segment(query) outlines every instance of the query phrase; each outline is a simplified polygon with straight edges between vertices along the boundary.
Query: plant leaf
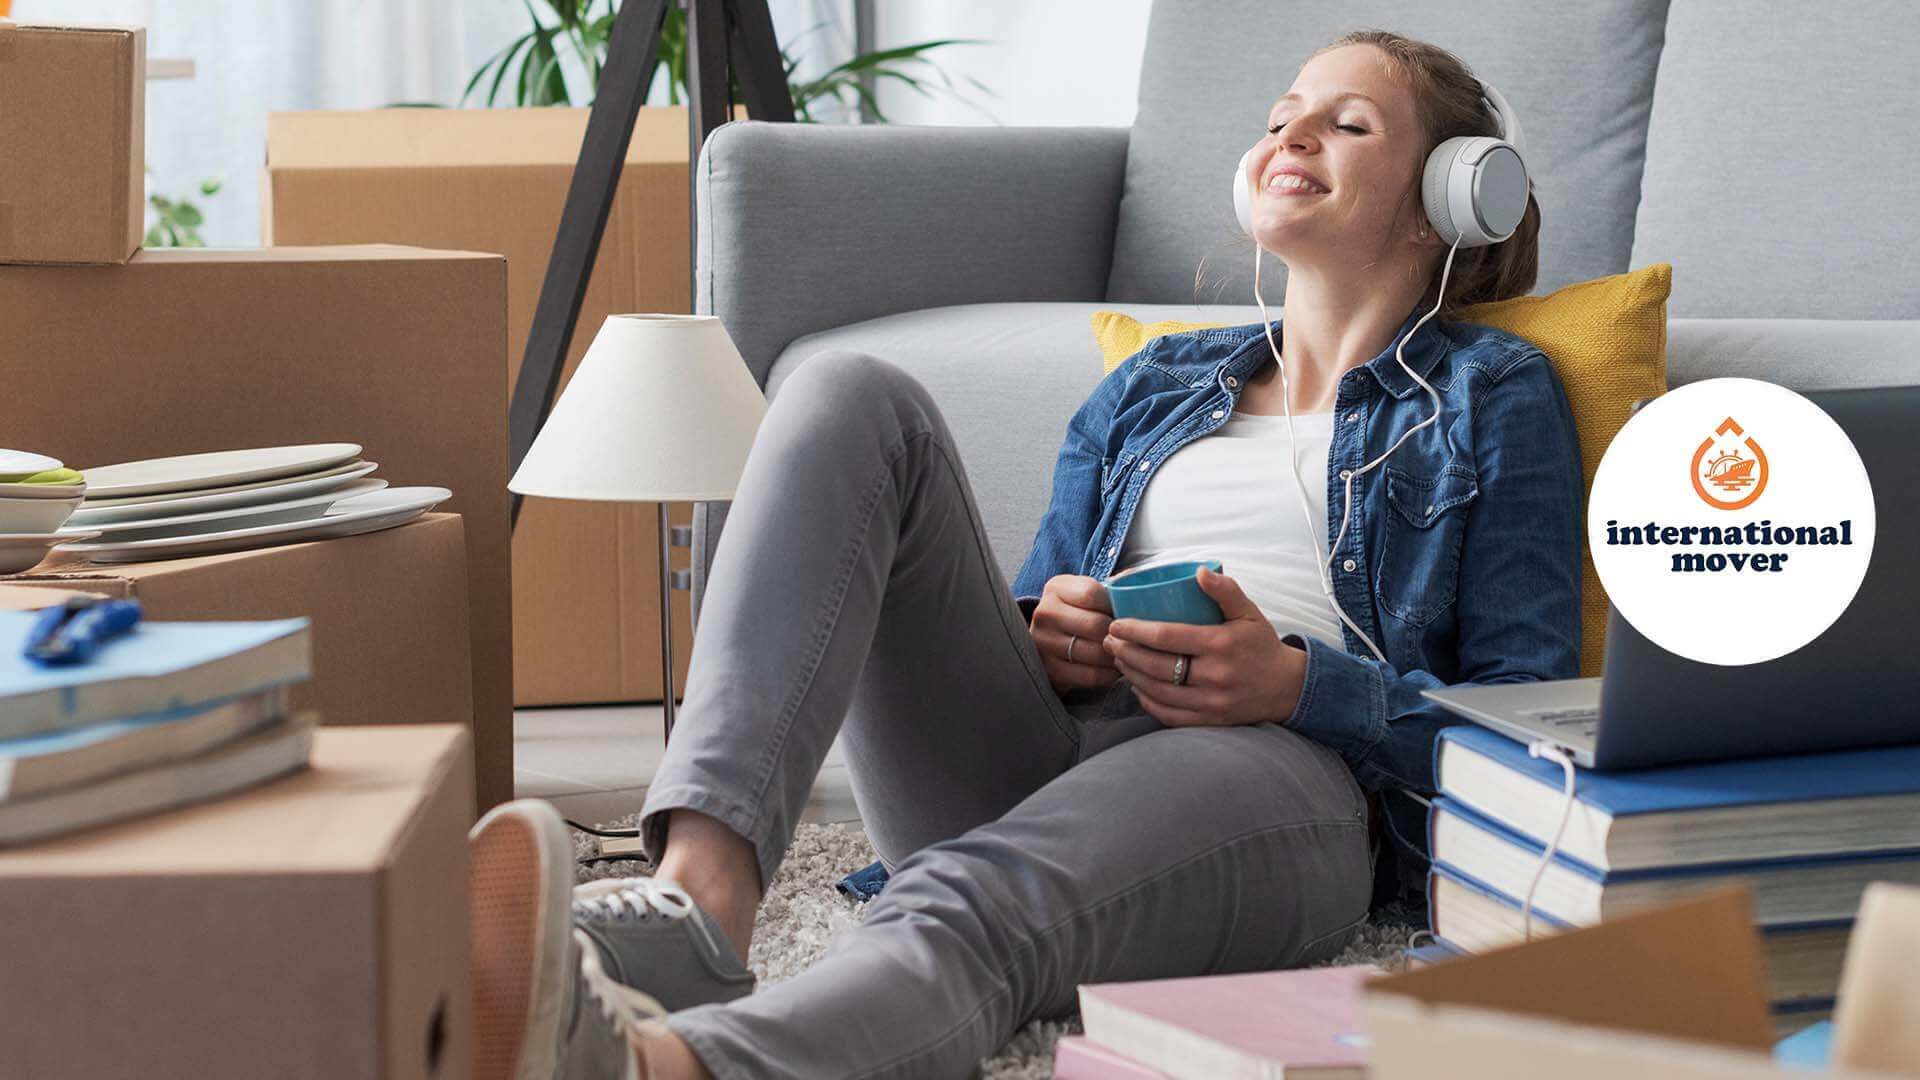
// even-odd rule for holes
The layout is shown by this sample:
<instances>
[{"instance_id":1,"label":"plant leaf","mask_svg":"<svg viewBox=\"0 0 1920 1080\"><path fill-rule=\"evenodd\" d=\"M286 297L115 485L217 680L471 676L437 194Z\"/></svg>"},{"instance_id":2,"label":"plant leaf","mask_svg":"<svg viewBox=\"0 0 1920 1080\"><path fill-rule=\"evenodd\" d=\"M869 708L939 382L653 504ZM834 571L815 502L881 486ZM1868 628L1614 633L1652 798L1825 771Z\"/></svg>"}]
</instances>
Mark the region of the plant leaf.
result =
<instances>
[{"instance_id":1,"label":"plant leaf","mask_svg":"<svg viewBox=\"0 0 1920 1080\"><path fill-rule=\"evenodd\" d=\"M501 88L513 62L513 58L532 42L534 35L530 33L515 40L509 48L506 56L501 59L497 67L495 76L489 89L485 103L490 108L497 104Z\"/></svg>"},{"instance_id":2,"label":"plant leaf","mask_svg":"<svg viewBox=\"0 0 1920 1080\"><path fill-rule=\"evenodd\" d=\"M517 47L519 38L514 43L502 48L482 63L469 80L462 94L461 101L469 97L488 71L497 63L503 62L510 51Z\"/></svg>"}]
</instances>

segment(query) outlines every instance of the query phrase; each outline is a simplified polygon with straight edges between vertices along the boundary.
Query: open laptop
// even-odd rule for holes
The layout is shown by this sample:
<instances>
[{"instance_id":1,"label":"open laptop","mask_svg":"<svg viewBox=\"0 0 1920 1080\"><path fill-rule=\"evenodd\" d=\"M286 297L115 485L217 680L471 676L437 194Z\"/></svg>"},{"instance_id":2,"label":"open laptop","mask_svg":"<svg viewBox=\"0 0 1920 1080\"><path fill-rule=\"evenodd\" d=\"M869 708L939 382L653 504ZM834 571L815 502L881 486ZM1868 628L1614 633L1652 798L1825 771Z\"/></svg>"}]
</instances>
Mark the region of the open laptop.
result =
<instances>
[{"instance_id":1,"label":"open laptop","mask_svg":"<svg viewBox=\"0 0 1920 1080\"><path fill-rule=\"evenodd\" d=\"M1920 537L1920 457L1910 439L1920 427L1920 386L1807 393L1806 397L1827 412L1851 438L1869 473L1875 497L1876 541L1867 573L1849 608L1818 638L1784 657L1754 665L1722 666L1679 658L1640 635L1617 611L1610 611L1603 675L1598 678L1445 688L1422 693L1468 719L1526 743L1542 741L1565 749L1579 766L1597 769L1627 769L1698 761L1920 742L1920 656L1910 635L1920 612L1920 561L1912 556Z\"/></svg>"}]
</instances>

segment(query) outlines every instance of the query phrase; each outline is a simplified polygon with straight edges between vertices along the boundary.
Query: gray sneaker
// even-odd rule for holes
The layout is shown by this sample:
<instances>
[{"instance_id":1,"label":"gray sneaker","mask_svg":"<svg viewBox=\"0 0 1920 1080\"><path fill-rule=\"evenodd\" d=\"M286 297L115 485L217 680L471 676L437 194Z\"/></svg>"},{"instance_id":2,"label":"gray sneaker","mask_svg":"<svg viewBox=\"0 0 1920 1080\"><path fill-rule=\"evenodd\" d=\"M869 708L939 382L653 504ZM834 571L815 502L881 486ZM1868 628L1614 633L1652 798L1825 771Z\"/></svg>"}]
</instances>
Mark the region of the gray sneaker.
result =
<instances>
[{"instance_id":1,"label":"gray sneaker","mask_svg":"<svg viewBox=\"0 0 1920 1080\"><path fill-rule=\"evenodd\" d=\"M596 946L606 975L624 986L645 992L670 1012L702 1004L732 1001L753 991L755 978L738 960L716 920L699 908L682 888L662 878L629 878L598 881L574 887L572 899L573 926Z\"/></svg>"}]
</instances>

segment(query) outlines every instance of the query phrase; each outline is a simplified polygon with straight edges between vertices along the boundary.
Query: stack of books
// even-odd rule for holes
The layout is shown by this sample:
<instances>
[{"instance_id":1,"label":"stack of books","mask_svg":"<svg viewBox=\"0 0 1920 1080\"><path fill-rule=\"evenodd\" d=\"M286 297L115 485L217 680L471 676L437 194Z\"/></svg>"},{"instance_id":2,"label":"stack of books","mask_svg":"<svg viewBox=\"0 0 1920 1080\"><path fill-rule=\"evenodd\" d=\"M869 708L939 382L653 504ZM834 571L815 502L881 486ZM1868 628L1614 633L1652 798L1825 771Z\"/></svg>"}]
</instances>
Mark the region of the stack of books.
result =
<instances>
[{"instance_id":1,"label":"stack of books","mask_svg":"<svg viewBox=\"0 0 1920 1080\"><path fill-rule=\"evenodd\" d=\"M307 619L250 622L140 623L131 632L107 643L85 664L39 667L21 652L37 616L27 612L0 611L0 844L16 844L219 796L303 767L309 760L315 716L288 714L287 689L310 675L310 642Z\"/></svg>"},{"instance_id":2,"label":"stack of books","mask_svg":"<svg viewBox=\"0 0 1920 1080\"><path fill-rule=\"evenodd\" d=\"M1215 1080L1222 1077L1271 1077L1292 1080L1358 1080L1366 1075L1366 1040L1361 1033L1359 1000L1363 983L1381 972L1365 965L1080 986L1078 995L1086 1035L1062 1037L1055 1052L1055 1080Z\"/></svg>"},{"instance_id":3,"label":"stack of books","mask_svg":"<svg viewBox=\"0 0 1920 1080\"><path fill-rule=\"evenodd\" d=\"M1813 1022L1831 1011L1851 927L1866 885L1876 880L1920 884L1920 746L1749 759L1621 772L1576 771L1574 803L1560 844L1533 893L1534 935L1597 923L1719 888L1749 888L1771 980L1770 999L1782 1030ZM1530 757L1523 745L1490 730L1464 724L1443 731L1437 753L1439 795L1430 818L1430 917L1440 944L1415 962L1450 952L1474 953L1523 941L1522 902L1564 810L1564 771L1556 762Z\"/></svg>"}]
</instances>

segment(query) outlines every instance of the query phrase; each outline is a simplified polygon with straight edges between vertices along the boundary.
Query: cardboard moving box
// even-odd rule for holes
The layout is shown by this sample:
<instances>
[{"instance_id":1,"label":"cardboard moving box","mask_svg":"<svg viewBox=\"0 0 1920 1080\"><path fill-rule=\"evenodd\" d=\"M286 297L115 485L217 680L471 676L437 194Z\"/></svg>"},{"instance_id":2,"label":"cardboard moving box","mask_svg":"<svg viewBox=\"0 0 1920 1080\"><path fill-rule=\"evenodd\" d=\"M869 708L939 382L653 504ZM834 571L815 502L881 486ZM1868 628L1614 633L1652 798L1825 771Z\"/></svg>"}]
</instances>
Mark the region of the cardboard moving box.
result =
<instances>
[{"instance_id":1,"label":"cardboard moving box","mask_svg":"<svg viewBox=\"0 0 1920 1080\"><path fill-rule=\"evenodd\" d=\"M466 832L473 811L468 739L452 726L318 730L311 768L232 796L0 853L0 1029L5 1031L0 1074L37 1078L453 1078L471 1075L472 1039Z\"/></svg>"},{"instance_id":2,"label":"cardboard moving box","mask_svg":"<svg viewBox=\"0 0 1920 1080\"><path fill-rule=\"evenodd\" d=\"M140 248L144 227L145 30L135 27L67 26L0 22L0 263L124 263Z\"/></svg>"},{"instance_id":3,"label":"cardboard moving box","mask_svg":"<svg viewBox=\"0 0 1920 1080\"><path fill-rule=\"evenodd\" d=\"M483 807L512 797L512 627L506 481L505 264L497 255L382 247L240 250L182 249L143 251L124 267L0 267L0 369L7 381L0 399L0 429L7 445L55 455L76 468L202 451L316 442L356 442L392 484L442 484L454 492L443 508L464 521L476 758ZM355 574L382 576L389 569L342 565L334 585L376 607L385 602L354 585ZM330 708L324 722L342 722Z\"/></svg>"},{"instance_id":4,"label":"cardboard moving box","mask_svg":"<svg viewBox=\"0 0 1920 1080\"><path fill-rule=\"evenodd\" d=\"M289 113L269 117L262 234L273 244L401 243L503 253L507 259L507 388L516 379L587 118L586 109L535 108ZM532 499L525 501L513 540L514 687L519 705L659 700L658 531L655 504L614 505ZM684 108L641 109L563 373L569 378L606 316L618 312L691 312L687 117ZM690 649L687 593L674 593L676 686L683 686ZM674 521L690 522L690 507L672 507Z\"/></svg>"},{"instance_id":5,"label":"cardboard moving box","mask_svg":"<svg viewBox=\"0 0 1920 1080\"><path fill-rule=\"evenodd\" d=\"M61 555L22 575L0 579L0 587L61 597L60 588L141 601L146 618L169 621L263 619L306 616L312 620L313 678L293 688L292 708L318 710L323 725L408 724L472 725L477 672L470 658L465 548L460 517L432 513L406 526L352 537L173 560L117 565L92 565Z\"/></svg>"},{"instance_id":6,"label":"cardboard moving box","mask_svg":"<svg viewBox=\"0 0 1920 1080\"><path fill-rule=\"evenodd\" d=\"M1377 1080L1611 1080L1633 1076L1701 1080L1867 1076L1859 1072L1821 1072L1775 1067L1767 1053L1773 1042L1761 956L1746 892L1734 889L1590 927L1368 983L1362 1004L1370 1043L1369 1075Z\"/></svg>"}]
</instances>

